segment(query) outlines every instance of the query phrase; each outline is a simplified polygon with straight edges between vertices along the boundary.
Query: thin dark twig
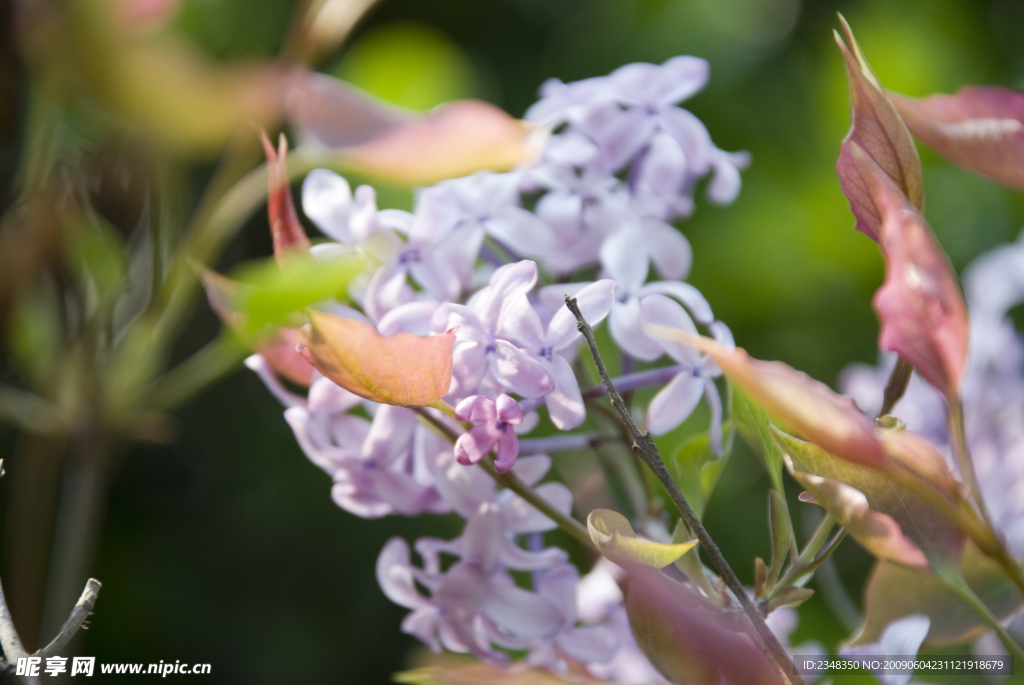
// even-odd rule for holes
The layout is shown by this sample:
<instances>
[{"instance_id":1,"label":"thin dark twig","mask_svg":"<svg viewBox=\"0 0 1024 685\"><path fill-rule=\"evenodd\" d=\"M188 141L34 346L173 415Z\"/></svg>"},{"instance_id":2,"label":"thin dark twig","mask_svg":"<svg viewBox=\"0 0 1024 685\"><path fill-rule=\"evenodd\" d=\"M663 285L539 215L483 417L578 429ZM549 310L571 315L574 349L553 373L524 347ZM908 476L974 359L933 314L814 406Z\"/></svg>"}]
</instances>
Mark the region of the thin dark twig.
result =
<instances>
[{"instance_id":1,"label":"thin dark twig","mask_svg":"<svg viewBox=\"0 0 1024 685\"><path fill-rule=\"evenodd\" d=\"M790 683L801 683L802 679L792 673L792 664L787 653L764 622L763 618L736 575L670 475L650 434L639 430L622 398L616 390L600 355L592 330L582 315L574 297L566 296L566 304L577 320L577 326L587 342L599 373L613 405L626 425L634 442L632 449L648 466L662 484L678 509L684 521L694 533L726 585L736 597L760 641L780 674Z\"/></svg>"},{"instance_id":2,"label":"thin dark twig","mask_svg":"<svg viewBox=\"0 0 1024 685\"><path fill-rule=\"evenodd\" d=\"M45 647L38 652L39 656L46 657L53 656L66 646L81 627L91 613L96 602L102 584L96 579L90 578L87 583L77 603L56 637Z\"/></svg>"}]
</instances>

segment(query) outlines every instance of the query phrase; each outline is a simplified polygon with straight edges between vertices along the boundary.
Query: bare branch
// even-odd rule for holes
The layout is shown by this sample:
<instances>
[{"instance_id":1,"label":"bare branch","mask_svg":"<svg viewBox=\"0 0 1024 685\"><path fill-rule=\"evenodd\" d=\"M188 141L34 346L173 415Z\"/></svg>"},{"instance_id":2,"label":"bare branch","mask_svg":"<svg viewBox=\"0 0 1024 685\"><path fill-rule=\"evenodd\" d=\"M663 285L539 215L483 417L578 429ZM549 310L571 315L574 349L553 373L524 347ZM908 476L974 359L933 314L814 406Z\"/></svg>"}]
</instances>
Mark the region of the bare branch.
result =
<instances>
[{"instance_id":1,"label":"bare branch","mask_svg":"<svg viewBox=\"0 0 1024 685\"><path fill-rule=\"evenodd\" d=\"M587 342L597 368L612 404L627 427L634 443L631 448L645 462L665 488L686 524L694 533L724 582L736 597L760 641L782 676L790 683L800 683L802 679L792 673L792 664L786 652L768 627L740 581L670 475L649 433L640 431L609 375L598 350L592 330L582 315L574 297L566 296L566 304L577 320L577 326Z\"/></svg>"},{"instance_id":2,"label":"bare branch","mask_svg":"<svg viewBox=\"0 0 1024 685\"><path fill-rule=\"evenodd\" d=\"M103 586L98 580L90 578L87 582L82 594L57 636L45 647L37 652L38 656L46 657L53 656L63 649L82 626L92 611L98 596L99 589Z\"/></svg>"}]
</instances>

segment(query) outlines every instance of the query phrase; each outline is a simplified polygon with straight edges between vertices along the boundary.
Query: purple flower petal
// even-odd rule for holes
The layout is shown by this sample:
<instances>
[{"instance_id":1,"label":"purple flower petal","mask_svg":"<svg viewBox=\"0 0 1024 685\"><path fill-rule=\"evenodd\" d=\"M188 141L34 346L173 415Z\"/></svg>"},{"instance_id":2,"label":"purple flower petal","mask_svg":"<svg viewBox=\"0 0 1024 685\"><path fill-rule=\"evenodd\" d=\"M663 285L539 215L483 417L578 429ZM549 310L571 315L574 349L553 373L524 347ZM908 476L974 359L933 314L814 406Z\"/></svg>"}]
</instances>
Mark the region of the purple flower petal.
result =
<instances>
[{"instance_id":1,"label":"purple flower petal","mask_svg":"<svg viewBox=\"0 0 1024 685\"><path fill-rule=\"evenodd\" d=\"M515 462L518 455L518 437L510 425L506 425L497 428L498 436L495 463L495 470L499 473L505 473L511 469Z\"/></svg>"},{"instance_id":2,"label":"purple flower petal","mask_svg":"<svg viewBox=\"0 0 1024 685\"><path fill-rule=\"evenodd\" d=\"M682 306L675 301L663 295L654 294L644 297L640 302L640 320L646 331L647 327L652 325L669 326L697 336L697 329L693 322ZM700 363L701 357L700 353L690 346L662 337L655 337L656 342L674 359L678 362L694 367Z\"/></svg>"},{"instance_id":3,"label":"purple flower petal","mask_svg":"<svg viewBox=\"0 0 1024 685\"><path fill-rule=\"evenodd\" d=\"M673 297L683 303L697 322L707 325L714 320L712 309L702 294L693 286L688 283L673 281L656 281L646 285L637 293L641 297L653 294L659 294Z\"/></svg>"},{"instance_id":4,"label":"purple flower petal","mask_svg":"<svg viewBox=\"0 0 1024 685\"><path fill-rule=\"evenodd\" d=\"M325 169L314 169L306 177L302 185L302 210L322 233L342 243L350 244L356 241L349 229L349 222L353 207L352 193L348 182L335 172Z\"/></svg>"},{"instance_id":5,"label":"purple flower petal","mask_svg":"<svg viewBox=\"0 0 1024 685\"><path fill-rule=\"evenodd\" d=\"M494 351L487 355L491 370L497 380L505 385L514 392L526 398L535 398L543 396L554 389L554 383L540 363L522 350L503 340L495 340Z\"/></svg>"},{"instance_id":6,"label":"purple flower petal","mask_svg":"<svg viewBox=\"0 0 1024 685\"><path fill-rule=\"evenodd\" d=\"M485 613L499 625L519 637L544 638L552 636L562 627L564 620L559 612L551 603L535 594L510 584L497 584L492 586L483 607Z\"/></svg>"},{"instance_id":7,"label":"purple flower petal","mask_svg":"<svg viewBox=\"0 0 1024 685\"><path fill-rule=\"evenodd\" d=\"M517 425L521 423L523 419L523 413L519 404L512 398L505 394L498 396L496 401L497 413L497 421L508 423L513 425Z\"/></svg>"},{"instance_id":8,"label":"purple flower petal","mask_svg":"<svg viewBox=\"0 0 1024 685\"><path fill-rule=\"evenodd\" d=\"M555 387L553 391L545 396L545 401L551 420L559 430L571 430L581 425L586 417L586 410L576 377L570 364L560 354L554 354L551 360L545 364L548 371L554 381Z\"/></svg>"},{"instance_id":9,"label":"purple flower petal","mask_svg":"<svg viewBox=\"0 0 1024 685\"><path fill-rule=\"evenodd\" d=\"M455 413L458 419L463 421L482 422L493 422L497 420L496 405L495 400L481 396L471 396L461 401L455 408Z\"/></svg>"},{"instance_id":10,"label":"purple flower petal","mask_svg":"<svg viewBox=\"0 0 1024 685\"><path fill-rule=\"evenodd\" d=\"M658 271L666 279L684 279L689 272L692 262L692 249L687 239L673 227L665 222L652 219L644 220L643 234L650 257Z\"/></svg>"},{"instance_id":11,"label":"purple flower petal","mask_svg":"<svg viewBox=\"0 0 1024 685\"><path fill-rule=\"evenodd\" d=\"M640 289L647 277L649 265L649 257L646 250L637 248L644 244L644 236L637 226L621 228L604 241L600 250L601 262L610 277L619 283L622 292L633 293Z\"/></svg>"},{"instance_id":12,"label":"purple flower petal","mask_svg":"<svg viewBox=\"0 0 1024 685\"><path fill-rule=\"evenodd\" d=\"M614 280L604 279L584 286L574 295L581 313L589 325L595 326L605 318L611 310L617 285ZM546 343L554 351L561 351L573 344L580 337L575 318L565 305L564 297L558 303L548 328Z\"/></svg>"},{"instance_id":13,"label":"purple flower petal","mask_svg":"<svg viewBox=\"0 0 1024 685\"><path fill-rule=\"evenodd\" d=\"M609 317L609 329L615 342L627 353L635 358L647 361L653 361L664 354L664 349L644 332L640 319L640 301L636 298L631 296L627 301L614 303Z\"/></svg>"},{"instance_id":14,"label":"purple flower petal","mask_svg":"<svg viewBox=\"0 0 1024 685\"><path fill-rule=\"evenodd\" d=\"M459 437L454 447L454 455L459 463L467 466L477 463L494 448L501 436L500 433L492 423L482 423Z\"/></svg>"},{"instance_id":15,"label":"purple flower petal","mask_svg":"<svg viewBox=\"0 0 1024 685\"><path fill-rule=\"evenodd\" d=\"M662 389L652 400L647 413L648 429L653 435L661 435L673 429L685 420L694 410L705 390L704 383L700 377L687 372L679 374Z\"/></svg>"}]
</instances>

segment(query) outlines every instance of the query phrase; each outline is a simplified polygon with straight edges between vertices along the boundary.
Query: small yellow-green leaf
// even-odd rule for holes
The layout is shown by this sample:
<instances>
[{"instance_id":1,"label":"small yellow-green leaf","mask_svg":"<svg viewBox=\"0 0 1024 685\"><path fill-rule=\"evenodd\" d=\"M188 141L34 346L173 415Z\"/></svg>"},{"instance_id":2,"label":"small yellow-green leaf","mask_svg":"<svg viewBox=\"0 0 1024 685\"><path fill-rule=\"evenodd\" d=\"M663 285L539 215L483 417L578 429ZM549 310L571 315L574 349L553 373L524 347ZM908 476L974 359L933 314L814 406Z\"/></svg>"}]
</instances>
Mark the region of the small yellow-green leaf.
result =
<instances>
[{"instance_id":1,"label":"small yellow-green leaf","mask_svg":"<svg viewBox=\"0 0 1024 685\"><path fill-rule=\"evenodd\" d=\"M604 509L596 509L588 515L587 524L591 538L601 553L614 563L625 566L640 564L660 569L680 558L697 544L696 540L673 544L664 544L639 540L627 519L615 511Z\"/></svg>"},{"instance_id":2,"label":"small yellow-green leaf","mask_svg":"<svg viewBox=\"0 0 1024 685\"><path fill-rule=\"evenodd\" d=\"M814 590L808 588L791 586L785 588L772 598L768 603L769 612L785 606L796 607L809 599L814 594Z\"/></svg>"}]
</instances>

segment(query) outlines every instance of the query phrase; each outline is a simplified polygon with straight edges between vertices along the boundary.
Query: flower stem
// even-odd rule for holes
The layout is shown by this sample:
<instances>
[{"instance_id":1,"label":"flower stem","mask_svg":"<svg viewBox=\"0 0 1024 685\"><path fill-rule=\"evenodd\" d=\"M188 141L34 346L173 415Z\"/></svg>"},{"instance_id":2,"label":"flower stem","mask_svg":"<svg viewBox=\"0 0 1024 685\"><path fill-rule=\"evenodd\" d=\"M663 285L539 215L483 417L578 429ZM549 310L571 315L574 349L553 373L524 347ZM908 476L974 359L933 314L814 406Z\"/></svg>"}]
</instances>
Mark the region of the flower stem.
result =
<instances>
[{"instance_id":1,"label":"flower stem","mask_svg":"<svg viewBox=\"0 0 1024 685\"><path fill-rule=\"evenodd\" d=\"M492 455L488 455L477 464L498 484L512 491L553 521L561 528L580 541L591 550L597 551L588 531L582 524L560 511L539 495L516 475L510 471L503 474L498 474L491 459ZM460 436L453 428L428 411L426 407L412 407L421 417L453 444ZM430 406L454 418L454 410L450 413L438 405L442 404L450 410L450 406L442 401Z\"/></svg>"},{"instance_id":2,"label":"flower stem","mask_svg":"<svg viewBox=\"0 0 1024 685\"><path fill-rule=\"evenodd\" d=\"M883 398L883 404L878 416L890 414L896 403L901 399L905 392L909 383L913 370L913 366L901 356L899 356L885 388Z\"/></svg>"},{"instance_id":3,"label":"flower stem","mask_svg":"<svg viewBox=\"0 0 1024 685\"><path fill-rule=\"evenodd\" d=\"M649 433L640 431L610 377L599 352L592 330L584 318L574 298L567 295L566 304L577 320L577 327L586 339L598 371L613 405L628 428L634 442L632 448L648 466L665 488L686 524L696 536L720 576L739 602L767 656L773 661L778 673L789 683L802 683L800 677L794 674L790 658L769 628L740 581L670 475Z\"/></svg>"}]
</instances>

